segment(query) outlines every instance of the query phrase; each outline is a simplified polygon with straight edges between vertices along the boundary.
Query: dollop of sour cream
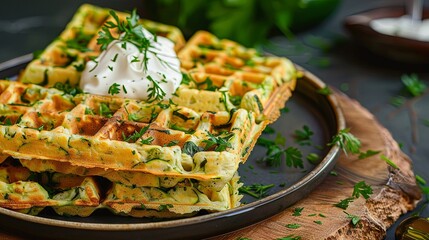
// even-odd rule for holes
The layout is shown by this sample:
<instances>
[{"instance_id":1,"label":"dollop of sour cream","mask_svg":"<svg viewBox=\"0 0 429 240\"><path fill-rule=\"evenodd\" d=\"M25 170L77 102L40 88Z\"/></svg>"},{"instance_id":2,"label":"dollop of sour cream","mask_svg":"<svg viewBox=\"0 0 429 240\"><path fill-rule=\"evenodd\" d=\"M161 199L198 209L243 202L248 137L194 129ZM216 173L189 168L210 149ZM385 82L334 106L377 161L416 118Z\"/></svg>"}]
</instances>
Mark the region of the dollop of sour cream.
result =
<instances>
[{"instance_id":1,"label":"dollop of sour cream","mask_svg":"<svg viewBox=\"0 0 429 240\"><path fill-rule=\"evenodd\" d=\"M372 20L369 25L375 30L381 33L394 36L398 36L402 37L421 41L425 41L429 42L429 19L421 21L413 21L409 16L404 16L397 18L385 18Z\"/></svg>"},{"instance_id":2,"label":"dollop of sour cream","mask_svg":"<svg viewBox=\"0 0 429 240\"><path fill-rule=\"evenodd\" d=\"M93 94L102 95L111 95L142 100L155 100L153 91L157 91L155 95L161 95L158 99L170 99L180 84L182 79L182 75L180 69L180 62L174 50L174 44L169 39L159 36L155 37L147 30L143 28L143 33L150 43L150 45L147 50L140 51L137 46L129 42L117 40L111 42L106 49L95 59L87 62L81 77L80 86L83 91Z\"/></svg>"}]
</instances>

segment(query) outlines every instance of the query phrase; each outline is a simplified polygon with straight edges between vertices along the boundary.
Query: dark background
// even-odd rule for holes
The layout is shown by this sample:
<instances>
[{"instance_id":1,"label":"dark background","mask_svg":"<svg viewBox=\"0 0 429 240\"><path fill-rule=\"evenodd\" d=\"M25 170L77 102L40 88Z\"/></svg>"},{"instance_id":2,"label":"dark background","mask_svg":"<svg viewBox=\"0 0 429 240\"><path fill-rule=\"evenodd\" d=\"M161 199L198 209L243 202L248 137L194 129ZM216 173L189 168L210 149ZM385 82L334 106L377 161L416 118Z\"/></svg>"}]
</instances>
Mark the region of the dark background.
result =
<instances>
[{"instance_id":1,"label":"dark background","mask_svg":"<svg viewBox=\"0 0 429 240\"><path fill-rule=\"evenodd\" d=\"M346 33L342 26L342 22L346 16L365 10L381 6L402 4L404 1L343 0L336 12L328 19L319 25L304 32L297 33L297 40L291 41L283 37L273 37L269 40L272 44L264 49L269 52L289 57L296 63L308 69L327 83L341 90L351 97L356 99L377 117L380 122L389 130L397 141L403 145L402 150L411 157L414 165L415 173L429 180L429 124L429 97L427 93L404 107L398 108L390 104L392 98L400 94L402 87L401 78L402 74L416 73L429 87L429 66L408 65L399 63L393 63L388 60L375 56L358 47ZM1 1L0 14L0 63L25 54L45 48L53 39L59 35L76 10L85 1L18 1ZM103 1L99 0L86 2L119 10L130 10L138 7L141 17L145 17L145 10L141 1ZM327 50L323 51L314 46L310 40L315 37L321 38L332 46ZM387 239L393 239L393 231L397 224L389 229ZM422 216L429 217L429 207L423 207ZM413 213L407 213L401 220ZM421 203L415 212L420 210Z\"/></svg>"}]
</instances>

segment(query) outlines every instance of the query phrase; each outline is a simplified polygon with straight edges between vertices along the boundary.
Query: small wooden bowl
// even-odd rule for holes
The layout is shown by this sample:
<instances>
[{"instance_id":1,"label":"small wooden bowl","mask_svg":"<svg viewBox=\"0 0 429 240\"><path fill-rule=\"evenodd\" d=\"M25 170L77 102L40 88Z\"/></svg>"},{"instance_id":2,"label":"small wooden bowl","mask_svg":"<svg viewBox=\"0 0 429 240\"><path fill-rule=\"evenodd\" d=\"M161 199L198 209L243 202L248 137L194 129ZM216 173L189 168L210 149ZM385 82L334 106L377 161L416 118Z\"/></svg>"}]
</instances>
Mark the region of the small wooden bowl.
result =
<instances>
[{"instance_id":1,"label":"small wooden bowl","mask_svg":"<svg viewBox=\"0 0 429 240\"><path fill-rule=\"evenodd\" d=\"M429 64L429 42L421 41L402 37L383 34L371 28L370 23L373 19L388 18L395 18L400 17L406 14L405 7L386 7L370 10L346 17L344 21L344 26L355 40L361 45L365 47L375 54L391 59L398 62L416 64ZM425 19L429 18L429 9L424 9L422 16Z\"/></svg>"}]
</instances>

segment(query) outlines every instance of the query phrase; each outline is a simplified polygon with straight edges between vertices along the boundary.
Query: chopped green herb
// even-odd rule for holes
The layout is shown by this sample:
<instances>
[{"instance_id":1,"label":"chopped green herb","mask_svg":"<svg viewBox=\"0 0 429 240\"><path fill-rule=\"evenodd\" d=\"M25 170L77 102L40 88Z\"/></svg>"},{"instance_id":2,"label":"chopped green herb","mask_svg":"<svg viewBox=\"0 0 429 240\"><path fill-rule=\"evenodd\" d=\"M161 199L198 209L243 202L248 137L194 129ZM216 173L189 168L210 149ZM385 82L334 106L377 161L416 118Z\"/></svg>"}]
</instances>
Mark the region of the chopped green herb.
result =
<instances>
[{"instance_id":1,"label":"chopped green herb","mask_svg":"<svg viewBox=\"0 0 429 240\"><path fill-rule=\"evenodd\" d=\"M168 209L173 207L173 205L171 204L161 204L160 206L159 204L158 211L164 211L168 210Z\"/></svg>"},{"instance_id":2,"label":"chopped green herb","mask_svg":"<svg viewBox=\"0 0 429 240\"><path fill-rule=\"evenodd\" d=\"M119 94L120 92L120 87L119 89L120 84L116 83L114 83L109 87L108 92L108 93L112 95Z\"/></svg>"},{"instance_id":3,"label":"chopped green herb","mask_svg":"<svg viewBox=\"0 0 429 240\"><path fill-rule=\"evenodd\" d=\"M291 110L287 107L285 107L279 110L281 111L279 112L283 113L287 113Z\"/></svg>"},{"instance_id":4,"label":"chopped green herb","mask_svg":"<svg viewBox=\"0 0 429 240\"><path fill-rule=\"evenodd\" d=\"M419 79L417 75L415 74L412 74L408 75L402 75L401 80L403 84L404 84L407 91L414 97L422 95L425 91L427 87L423 81Z\"/></svg>"},{"instance_id":5,"label":"chopped green herb","mask_svg":"<svg viewBox=\"0 0 429 240\"><path fill-rule=\"evenodd\" d=\"M360 181L354 185L354 189L352 195L353 197L357 198L361 195L366 199L368 199L373 192L372 187L366 184L365 181Z\"/></svg>"},{"instance_id":6,"label":"chopped green herb","mask_svg":"<svg viewBox=\"0 0 429 240\"><path fill-rule=\"evenodd\" d=\"M311 145L311 137L314 133L314 132L310 130L310 129L307 125L303 125L303 130L295 130L294 134L295 142L302 146L305 145Z\"/></svg>"},{"instance_id":7,"label":"chopped green herb","mask_svg":"<svg viewBox=\"0 0 429 240\"><path fill-rule=\"evenodd\" d=\"M173 140L171 141L163 146L168 147L169 147L177 145L179 142L178 140Z\"/></svg>"},{"instance_id":8,"label":"chopped green herb","mask_svg":"<svg viewBox=\"0 0 429 240\"><path fill-rule=\"evenodd\" d=\"M158 101L162 100L165 96L166 94L163 89L159 86L158 82L153 79L149 74L147 77L147 79L152 82L152 86L148 88L148 103L159 100Z\"/></svg>"},{"instance_id":9,"label":"chopped green herb","mask_svg":"<svg viewBox=\"0 0 429 240\"><path fill-rule=\"evenodd\" d=\"M323 214L321 213L317 214L321 217L325 218L327 217Z\"/></svg>"},{"instance_id":10,"label":"chopped green herb","mask_svg":"<svg viewBox=\"0 0 429 240\"><path fill-rule=\"evenodd\" d=\"M234 96L230 95L229 98L230 101L233 105L238 106L241 104L242 98L242 97L238 95Z\"/></svg>"},{"instance_id":11,"label":"chopped green herb","mask_svg":"<svg viewBox=\"0 0 429 240\"><path fill-rule=\"evenodd\" d=\"M275 186L274 185L274 184L265 185L259 184L253 184L249 186L243 186L239 188L239 192L247 194L255 198L259 199L265 197L267 194L268 190Z\"/></svg>"},{"instance_id":12,"label":"chopped green herb","mask_svg":"<svg viewBox=\"0 0 429 240\"><path fill-rule=\"evenodd\" d=\"M203 151L204 149L198 146L193 142L189 141L185 142L183 152L184 153L190 155L192 157L198 152Z\"/></svg>"},{"instance_id":13,"label":"chopped green herb","mask_svg":"<svg viewBox=\"0 0 429 240\"><path fill-rule=\"evenodd\" d=\"M421 185L426 185L427 184L425 179L418 175L415 175L416 181Z\"/></svg>"},{"instance_id":14,"label":"chopped green herb","mask_svg":"<svg viewBox=\"0 0 429 240\"><path fill-rule=\"evenodd\" d=\"M349 204L355 200L355 198L351 197L344 199L339 202L333 205L335 206L342 209L346 210L348 208Z\"/></svg>"},{"instance_id":15,"label":"chopped green herb","mask_svg":"<svg viewBox=\"0 0 429 240\"><path fill-rule=\"evenodd\" d=\"M317 224L322 225L322 222L319 220L314 220L316 221L312 221Z\"/></svg>"},{"instance_id":16,"label":"chopped green herb","mask_svg":"<svg viewBox=\"0 0 429 240\"><path fill-rule=\"evenodd\" d=\"M386 162L386 163L395 169L398 169L399 171L399 167L386 156L385 155L381 155L380 158Z\"/></svg>"},{"instance_id":17,"label":"chopped green herb","mask_svg":"<svg viewBox=\"0 0 429 240\"><path fill-rule=\"evenodd\" d=\"M346 128L339 131L339 133L333 137L332 141L327 146L331 146L335 144L338 144L345 154L350 153L356 154L360 153L361 142L354 135L350 133L350 129Z\"/></svg>"},{"instance_id":18,"label":"chopped green herb","mask_svg":"<svg viewBox=\"0 0 429 240\"><path fill-rule=\"evenodd\" d=\"M263 131L264 134L271 134L275 133L275 132L274 128L273 128L269 126L267 126Z\"/></svg>"},{"instance_id":19,"label":"chopped green herb","mask_svg":"<svg viewBox=\"0 0 429 240\"><path fill-rule=\"evenodd\" d=\"M304 207L299 208L298 206L297 208L295 208L293 213L292 216L301 216L302 212L304 208Z\"/></svg>"},{"instance_id":20,"label":"chopped green herb","mask_svg":"<svg viewBox=\"0 0 429 240\"><path fill-rule=\"evenodd\" d=\"M112 117L112 112L106 103L101 103L99 107L99 112L101 116L108 117L108 118Z\"/></svg>"},{"instance_id":21,"label":"chopped green herb","mask_svg":"<svg viewBox=\"0 0 429 240\"><path fill-rule=\"evenodd\" d=\"M370 149L365 152L360 152L359 155L359 159L364 159L378 154L382 151L375 151Z\"/></svg>"},{"instance_id":22,"label":"chopped green herb","mask_svg":"<svg viewBox=\"0 0 429 240\"><path fill-rule=\"evenodd\" d=\"M332 172L331 170L329 174L333 176L338 176L338 172L337 172L334 170L332 170Z\"/></svg>"},{"instance_id":23,"label":"chopped green herb","mask_svg":"<svg viewBox=\"0 0 429 240\"><path fill-rule=\"evenodd\" d=\"M358 226L357 225L360 221L360 217L359 217L355 215L350 214L345 211L343 211L347 216L348 219L351 219L351 222L354 227Z\"/></svg>"},{"instance_id":24,"label":"chopped green herb","mask_svg":"<svg viewBox=\"0 0 429 240\"><path fill-rule=\"evenodd\" d=\"M207 77L204 82L197 83L197 87L199 87L200 89L200 87L205 85L205 88L204 89L208 91L215 91L219 89L215 84L214 86L212 79L211 81L210 77Z\"/></svg>"},{"instance_id":25,"label":"chopped green herb","mask_svg":"<svg viewBox=\"0 0 429 240\"><path fill-rule=\"evenodd\" d=\"M406 99L405 97L401 96L396 96L392 98L391 97L390 104L395 107L399 107L403 105L405 103Z\"/></svg>"},{"instance_id":26,"label":"chopped green herb","mask_svg":"<svg viewBox=\"0 0 429 240\"><path fill-rule=\"evenodd\" d=\"M149 125L146 125L146 126L140 129L140 131L133 131L135 132L127 137L126 136L122 139L127 142L129 141L134 142L135 142L145 134L149 128Z\"/></svg>"},{"instance_id":27,"label":"chopped green herb","mask_svg":"<svg viewBox=\"0 0 429 240\"><path fill-rule=\"evenodd\" d=\"M324 95L330 95L332 94L332 90L327 86L326 86L322 88L317 90L317 93Z\"/></svg>"},{"instance_id":28,"label":"chopped green herb","mask_svg":"<svg viewBox=\"0 0 429 240\"><path fill-rule=\"evenodd\" d=\"M297 229L301 227L301 225L299 224L293 223L291 224L286 224L285 226L288 228L293 229Z\"/></svg>"},{"instance_id":29,"label":"chopped green herb","mask_svg":"<svg viewBox=\"0 0 429 240\"><path fill-rule=\"evenodd\" d=\"M206 150L210 149L214 146L215 146L214 151L216 151L220 152L232 147L231 143L229 141L234 135L234 133L232 133L216 136L212 135L209 131L208 133L207 131L208 139L203 140L202 142L206 144L204 149Z\"/></svg>"},{"instance_id":30,"label":"chopped green herb","mask_svg":"<svg viewBox=\"0 0 429 240\"><path fill-rule=\"evenodd\" d=\"M314 214L310 214L307 216L312 217L317 215L315 212Z\"/></svg>"},{"instance_id":31,"label":"chopped green herb","mask_svg":"<svg viewBox=\"0 0 429 240\"><path fill-rule=\"evenodd\" d=\"M320 160L320 156L318 154L314 153L309 153L311 154L308 154L306 158L310 163L314 165L318 164Z\"/></svg>"},{"instance_id":32,"label":"chopped green herb","mask_svg":"<svg viewBox=\"0 0 429 240\"><path fill-rule=\"evenodd\" d=\"M60 82L56 82L53 87L61 91L62 91L67 94L74 96L83 92L79 87L75 87L71 86L71 85L68 81L64 83Z\"/></svg>"},{"instance_id":33,"label":"chopped green herb","mask_svg":"<svg viewBox=\"0 0 429 240\"><path fill-rule=\"evenodd\" d=\"M289 235L285 237L275 239L278 240L301 240L301 236L296 236L292 234L293 235Z\"/></svg>"},{"instance_id":34,"label":"chopped green herb","mask_svg":"<svg viewBox=\"0 0 429 240\"><path fill-rule=\"evenodd\" d=\"M126 90L125 85L122 85L123 92L126 94L127 94L127 88Z\"/></svg>"},{"instance_id":35,"label":"chopped green herb","mask_svg":"<svg viewBox=\"0 0 429 240\"><path fill-rule=\"evenodd\" d=\"M82 72L84 70L85 66L84 64L76 64L78 65L73 65L73 67L77 70L75 71Z\"/></svg>"}]
</instances>

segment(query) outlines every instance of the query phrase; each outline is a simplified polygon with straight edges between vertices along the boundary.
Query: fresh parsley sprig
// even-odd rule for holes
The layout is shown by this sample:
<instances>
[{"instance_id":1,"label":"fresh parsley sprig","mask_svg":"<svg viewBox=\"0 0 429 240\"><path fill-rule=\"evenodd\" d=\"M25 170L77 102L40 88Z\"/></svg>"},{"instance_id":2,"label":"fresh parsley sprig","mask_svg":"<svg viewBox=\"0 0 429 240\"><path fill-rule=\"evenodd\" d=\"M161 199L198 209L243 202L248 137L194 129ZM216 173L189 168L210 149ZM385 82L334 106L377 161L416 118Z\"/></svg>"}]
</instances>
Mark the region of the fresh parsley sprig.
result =
<instances>
[{"instance_id":1,"label":"fresh parsley sprig","mask_svg":"<svg viewBox=\"0 0 429 240\"><path fill-rule=\"evenodd\" d=\"M291 146L287 148L282 148L285 144L285 139L278 135L274 141L268 139L262 138L258 138L257 144L266 147L267 149L266 157L259 160L259 162L263 162L269 166L280 166L283 159L284 158L288 167L303 168L303 164L302 155L301 151L295 147Z\"/></svg>"},{"instance_id":2,"label":"fresh parsley sprig","mask_svg":"<svg viewBox=\"0 0 429 240\"><path fill-rule=\"evenodd\" d=\"M339 133L333 137L331 142L327 145L330 146L337 144L339 145L346 155L349 153L355 154L359 154L360 152L361 143L360 140L350 133L350 129L346 128L339 131Z\"/></svg>"},{"instance_id":3,"label":"fresh parsley sprig","mask_svg":"<svg viewBox=\"0 0 429 240\"><path fill-rule=\"evenodd\" d=\"M420 80L416 74L412 74L408 75L404 74L403 76L402 74L401 80L404 85L406 90L414 97L422 95L426 90L427 87L425 83L421 80Z\"/></svg>"}]
</instances>

